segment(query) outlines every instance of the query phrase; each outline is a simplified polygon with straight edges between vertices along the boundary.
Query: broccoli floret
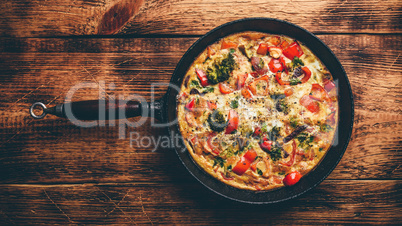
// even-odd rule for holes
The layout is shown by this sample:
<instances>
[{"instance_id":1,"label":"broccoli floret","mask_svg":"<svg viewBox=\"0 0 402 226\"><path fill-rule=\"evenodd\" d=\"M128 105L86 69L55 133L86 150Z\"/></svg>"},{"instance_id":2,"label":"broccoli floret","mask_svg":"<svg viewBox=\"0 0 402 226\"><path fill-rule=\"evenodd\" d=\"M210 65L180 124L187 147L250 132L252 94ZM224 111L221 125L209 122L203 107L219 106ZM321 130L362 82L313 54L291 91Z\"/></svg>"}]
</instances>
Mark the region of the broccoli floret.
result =
<instances>
[{"instance_id":1,"label":"broccoli floret","mask_svg":"<svg viewBox=\"0 0 402 226\"><path fill-rule=\"evenodd\" d=\"M210 66L207 70L207 78L209 83L211 84L215 84L228 80L230 76L230 74L234 69L236 65L236 63L232 54L230 53L222 60L218 60L217 58L213 64L212 69Z\"/></svg>"},{"instance_id":2,"label":"broccoli floret","mask_svg":"<svg viewBox=\"0 0 402 226\"><path fill-rule=\"evenodd\" d=\"M210 126L211 130L218 132L220 132L224 130L227 125L227 121L225 119L224 115L219 111L218 110L214 110L208 117L208 122Z\"/></svg>"}]
</instances>

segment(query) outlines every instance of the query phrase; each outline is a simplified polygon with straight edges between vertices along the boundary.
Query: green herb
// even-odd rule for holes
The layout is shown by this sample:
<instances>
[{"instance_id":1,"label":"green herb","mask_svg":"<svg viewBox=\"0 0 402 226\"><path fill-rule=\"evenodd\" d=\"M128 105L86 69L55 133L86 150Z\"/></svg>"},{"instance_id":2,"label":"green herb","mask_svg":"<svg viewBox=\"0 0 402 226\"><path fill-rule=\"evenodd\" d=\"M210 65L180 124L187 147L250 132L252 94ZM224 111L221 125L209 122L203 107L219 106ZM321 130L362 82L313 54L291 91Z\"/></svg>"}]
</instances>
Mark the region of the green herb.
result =
<instances>
[{"instance_id":1,"label":"green herb","mask_svg":"<svg viewBox=\"0 0 402 226\"><path fill-rule=\"evenodd\" d=\"M291 85L295 85L303 83L297 78L292 78L289 80L290 84Z\"/></svg>"},{"instance_id":2,"label":"green herb","mask_svg":"<svg viewBox=\"0 0 402 226\"><path fill-rule=\"evenodd\" d=\"M307 139L308 135L307 133L300 133L296 138L298 139L299 143L302 143Z\"/></svg>"},{"instance_id":3,"label":"green herb","mask_svg":"<svg viewBox=\"0 0 402 226\"><path fill-rule=\"evenodd\" d=\"M305 149L308 148L309 148L313 145L310 144L314 141L314 136L311 136L307 133L303 133L299 134L296 138L299 142L299 146Z\"/></svg>"},{"instance_id":4,"label":"green herb","mask_svg":"<svg viewBox=\"0 0 402 226\"><path fill-rule=\"evenodd\" d=\"M204 91L212 93L214 92L214 87L210 86L208 86L204 88Z\"/></svg>"},{"instance_id":5,"label":"green herb","mask_svg":"<svg viewBox=\"0 0 402 226\"><path fill-rule=\"evenodd\" d=\"M276 161L282 158L282 148L277 146L273 146L275 147L272 147L269 153L270 155L272 160L275 161Z\"/></svg>"},{"instance_id":6,"label":"green herb","mask_svg":"<svg viewBox=\"0 0 402 226\"><path fill-rule=\"evenodd\" d=\"M320 147L319 150L320 152L323 151L323 148Z\"/></svg>"},{"instance_id":7,"label":"green herb","mask_svg":"<svg viewBox=\"0 0 402 226\"><path fill-rule=\"evenodd\" d=\"M208 68L207 71L207 78L209 83L212 84L216 84L220 82L227 81L225 80L229 79L231 73L234 69L236 67L236 63L232 54L230 53L223 59L216 59L213 64L213 66Z\"/></svg>"},{"instance_id":8,"label":"green herb","mask_svg":"<svg viewBox=\"0 0 402 226\"><path fill-rule=\"evenodd\" d=\"M191 80L190 84L190 88L202 88L200 84L197 80Z\"/></svg>"},{"instance_id":9,"label":"green herb","mask_svg":"<svg viewBox=\"0 0 402 226\"><path fill-rule=\"evenodd\" d=\"M304 66L304 65L303 61L299 58L295 56L293 60L292 61L293 67Z\"/></svg>"},{"instance_id":10,"label":"green herb","mask_svg":"<svg viewBox=\"0 0 402 226\"><path fill-rule=\"evenodd\" d=\"M230 53L234 53L235 51L235 49L230 49Z\"/></svg>"},{"instance_id":11,"label":"green herb","mask_svg":"<svg viewBox=\"0 0 402 226\"><path fill-rule=\"evenodd\" d=\"M329 125L327 124L321 124L320 127L320 131L324 132L328 132L334 129Z\"/></svg>"},{"instance_id":12,"label":"green herb","mask_svg":"<svg viewBox=\"0 0 402 226\"><path fill-rule=\"evenodd\" d=\"M227 125L227 121L226 121L224 116L223 113L218 110L215 110L209 115L207 120L212 131L220 132L224 130Z\"/></svg>"},{"instance_id":13,"label":"green herb","mask_svg":"<svg viewBox=\"0 0 402 226\"><path fill-rule=\"evenodd\" d=\"M282 111L285 115L289 113L289 108L288 104L287 104L285 99L280 99L278 102Z\"/></svg>"},{"instance_id":14,"label":"green herb","mask_svg":"<svg viewBox=\"0 0 402 226\"><path fill-rule=\"evenodd\" d=\"M281 172L279 172L278 175L283 175L287 174L283 171Z\"/></svg>"},{"instance_id":15,"label":"green herb","mask_svg":"<svg viewBox=\"0 0 402 226\"><path fill-rule=\"evenodd\" d=\"M227 167L227 171L231 171L232 169L232 165L230 165Z\"/></svg>"},{"instance_id":16,"label":"green herb","mask_svg":"<svg viewBox=\"0 0 402 226\"><path fill-rule=\"evenodd\" d=\"M233 110L234 109L238 108L239 105L238 100L233 100L230 102L230 106Z\"/></svg>"},{"instance_id":17,"label":"green herb","mask_svg":"<svg viewBox=\"0 0 402 226\"><path fill-rule=\"evenodd\" d=\"M228 148L221 152L219 155L222 157L228 158L234 155L234 152L232 147L228 147Z\"/></svg>"},{"instance_id":18,"label":"green herb","mask_svg":"<svg viewBox=\"0 0 402 226\"><path fill-rule=\"evenodd\" d=\"M280 129L282 128L275 126L271 129L271 130L268 135L269 135L270 140L274 141L279 137L280 133Z\"/></svg>"},{"instance_id":19,"label":"green herb","mask_svg":"<svg viewBox=\"0 0 402 226\"><path fill-rule=\"evenodd\" d=\"M213 167L214 167L218 164L221 166L219 167L224 167L224 163L227 161L222 158L218 156L214 158L214 162Z\"/></svg>"},{"instance_id":20,"label":"green herb","mask_svg":"<svg viewBox=\"0 0 402 226\"><path fill-rule=\"evenodd\" d=\"M261 131L264 133L268 132L267 124L263 123L261 127Z\"/></svg>"},{"instance_id":21,"label":"green herb","mask_svg":"<svg viewBox=\"0 0 402 226\"><path fill-rule=\"evenodd\" d=\"M290 123L291 127L296 128L298 125L298 119L295 117L290 117Z\"/></svg>"},{"instance_id":22,"label":"green herb","mask_svg":"<svg viewBox=\"0 0 402 226\"><path fill-rule=\"evenodd\" d=\"M258 168L257 167L257 172L259 175L263 175L263 172Z\"/></svg>"}]
</instances>

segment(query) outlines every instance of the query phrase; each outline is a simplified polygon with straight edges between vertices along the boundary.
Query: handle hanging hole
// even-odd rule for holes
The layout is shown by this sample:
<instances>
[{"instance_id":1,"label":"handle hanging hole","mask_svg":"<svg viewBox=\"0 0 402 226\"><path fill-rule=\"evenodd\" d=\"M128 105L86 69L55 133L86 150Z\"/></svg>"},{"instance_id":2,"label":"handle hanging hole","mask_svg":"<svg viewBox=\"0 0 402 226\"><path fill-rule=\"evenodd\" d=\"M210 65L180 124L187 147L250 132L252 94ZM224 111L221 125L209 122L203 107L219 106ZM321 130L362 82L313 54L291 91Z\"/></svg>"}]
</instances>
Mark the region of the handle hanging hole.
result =
<instances>
[{"instance_id":1,"label":"handle hanging hole","mask_svg":"<svg viewBox=\"0 0 402 226\"><path fill-rule=\"evenodd\" d=\"M45 105L41 102L37 102L33 104L32 105L30 108L30 114L33 118L37 119L41 119L45 117L47 113L46 114L46 109L47 109ZM42 111L42 114L38 115L37 116L34 112L34 110L36 111L38 109Z\"/></svg>"}]
</instances>

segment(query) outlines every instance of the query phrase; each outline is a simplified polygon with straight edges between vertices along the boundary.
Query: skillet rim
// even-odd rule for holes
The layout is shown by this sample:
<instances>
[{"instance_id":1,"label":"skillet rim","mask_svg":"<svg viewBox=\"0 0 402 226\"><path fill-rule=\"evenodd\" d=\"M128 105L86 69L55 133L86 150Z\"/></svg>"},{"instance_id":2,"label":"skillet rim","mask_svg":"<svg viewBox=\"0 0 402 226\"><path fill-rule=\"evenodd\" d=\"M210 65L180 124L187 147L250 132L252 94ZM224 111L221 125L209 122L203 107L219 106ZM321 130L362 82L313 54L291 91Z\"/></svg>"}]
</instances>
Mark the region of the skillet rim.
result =
<instances>
[{"instance_id":1,"label":"skillet rim","mask_svg":"<svg viewBox=\"0 0 402 226\"><path fill-rule=\"evenodd\" d=\"M194 60L207 46L224 37L234 33L249 31L257 31L274 34L280 34L288 36L302 42L321 60L331 73L334 79L336 78L340 80L338 87L338 98L339 112L338 123L335 140L342 136L338 145L332 145L322 160L313 170L303 177L301 181L294 186L264 191L254 191L235 188L218 180L207 173L195 163L185 146L177 123L168 127L169 135L173 132L180 134L180 145L174 149L182 163L192 176L196 178L199 182L210 190L219 195L232 200L244 203L253 204L271 204L286 201L297 197L312 189L322 182L335 168L342 158L351 138L354 120L354 103L352 90L346 72L338 59L329 47L313 34L305 29L292 23L278 19L262 17L251 17L232 21L221 25L211 30L194 42L192 46L187 50L178 63L172 75L170 83L180 87L185 74ZM176 100L177 90L173 89L169 86L167 93L163 101L163 116L168 116L162 121L172 121L177 119L177 104ZM253 27L253 22L281 25L291 28L283 33L274 32ZM236 26L244 26L249 25L245 29L237 30ZM298 36L305 36L309 42L304 41ZM208 41L214 34L219 37ZM322 165L325 159L330 165ZM312 42L319 45L312 48ZM347 123L341 127L343 120ZM185 152L181 151L180 147L185 149ZM224 31L229 28L229 33ZM318 173L318 178L313 177ZM321 54L329 54L324 56ZM330 61L330 65L326 64Z\"/></svg>"}]
</instances>

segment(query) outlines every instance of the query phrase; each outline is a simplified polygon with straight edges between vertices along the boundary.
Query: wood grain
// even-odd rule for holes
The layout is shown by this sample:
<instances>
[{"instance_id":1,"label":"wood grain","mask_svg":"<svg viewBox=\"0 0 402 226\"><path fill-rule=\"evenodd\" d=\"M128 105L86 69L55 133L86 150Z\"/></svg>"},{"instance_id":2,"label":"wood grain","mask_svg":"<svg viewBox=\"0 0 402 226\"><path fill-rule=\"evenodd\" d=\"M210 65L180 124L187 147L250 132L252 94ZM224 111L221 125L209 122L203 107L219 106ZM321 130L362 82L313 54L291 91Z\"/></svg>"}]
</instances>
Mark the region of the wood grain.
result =
<instances>
[{"instance_id":1,"label":"wood grain","mask_svg":"<svg viewBox=\"0 0 402 226\"><path fill-rule=\"evenodd\" d=\"M265 206L252 206L233 202L218 196L197 183L154 184L150 183L62 185L0 185L0 213L8 224L26 224L28 219L32 219L39 224L102 224L106 223L139 225L146 224L181 224L204 225L206 221L210 224L290 224L295 221L301 224L339 224L356 223L363 224L368 223L395 224L402 223L400 216L400 207L397 201L401 199L402 185L400 181L360 181L326 180L321 186L295 200L277 205Z\"/></svg>"},{"instance_id":2,"label":"wood grain","mask_svg":"<svg viewBox=\"0 0 402 226\"><path fill-rule=\"evenodd\" d=\"M104 34L156 34L201 35L220 25L233 20L251 17L269 17L285 20L299 25L313 32L320 33L401 33L401 16L402 6L398 0L384 1L365 0L361 1L335 0L314 0L308 1L298 0L272 1L268 3L262 0L250 1L222 1L208 0L204 1L172 0L155 0L143 2L143 0L128 1L124 0L110 0L98 1L70 0L66 1L58 0L47 1L33 0L5 0L0 3L1 16L0 21L0 36L27 37L44 37Z\"/></svg>"},{"instance_id":3,"label":"wood grain","mask_svg":"<svg viewBox=\"0 0 402 226\"><path fill-rule=\"evenodd\" d=\"M321 0L250 1L126 0L2 0L0 4L0 219L1 225L45 224L49 225L84 224L144 225L171 224L191 225L234 224L310 225L315 224L372 224L401 225L402 131L402 59L401 18L402 4L397 0L384 1L364 0ZM152 144L143 148L127 139L119 139L118 121L92 128L80 128L65 120L50 116L42 120L33 120L27 111L32 102L41 101L50 106L63 102L68 91L75 85L85 82L101 87L77 90L72 100L97 99L100 94L109 97L127 96L136 93L151 101L150 84L157 82L169 82L171 74L183 54L199 36L226 22L249 17L272 17L295 23L317 34L336 54L348 74L355 100L355 123L351 141L340 163L327 179L316 188L294 200L276 205L252 206L234 202L217 195L205 188L188 173L173 150ZM159 137L167 135L167 130L154 128L148 121L138 128L128 128L126 133L137 132L142 137ZM156 87L155 97L159 99L166 91L166 87Z\"/></svg>"},{"instance_id":4,"label":"wood grain","mask_svg":"<svg viewBox=\"0 0 402 226\"><path fill-rule=\"evenodd\" d=\"M134 93L143 94L148 101L151 97L150 87L153 82L169 82L171 74L180 58L196 38L130 38L102 39L80 38L52 39L34 38L14 39L2 38L0 42L4 53L1 57L0 75L0 135L1 147L8 151L0 153L2 173L0 179L3 183L65 183L154 181L165 182L188 180L189 176L181 165L173 151L152 144L147 147L141 147L135 143L130 147L130 138L118 139L118 127L112 126L89 128L78 128L66 120L58 119L52 116L35 122L28 114L28 108L34 101L43 101L51 106L57 103L62 103L66 94L71 87L80 82L94 82L105 81L106 84L114 83L116 87L113 91L105 87L106 95L128 95ZM331 175L329 179L401 179L402 173L400 166L401 158L401 90L400 84L402 77L401 38L396 35L320 35L319 37L334 51L344 66L349 77L355 99L355 126L351 142L341 162ZM165 130L152 128L149 121L138 129L129 129L127 133L137 131L141 137L159 137L167 134ZM95 89L85 89L76 93L74 100L97 99L99 90ZM166 90L165 86L157 89L156 97L160 97ZM377 68L385 68L379 73Z\"/></svg>"}]
</instances>

